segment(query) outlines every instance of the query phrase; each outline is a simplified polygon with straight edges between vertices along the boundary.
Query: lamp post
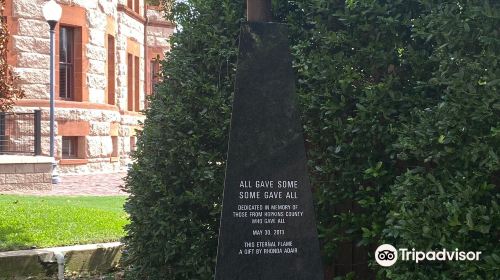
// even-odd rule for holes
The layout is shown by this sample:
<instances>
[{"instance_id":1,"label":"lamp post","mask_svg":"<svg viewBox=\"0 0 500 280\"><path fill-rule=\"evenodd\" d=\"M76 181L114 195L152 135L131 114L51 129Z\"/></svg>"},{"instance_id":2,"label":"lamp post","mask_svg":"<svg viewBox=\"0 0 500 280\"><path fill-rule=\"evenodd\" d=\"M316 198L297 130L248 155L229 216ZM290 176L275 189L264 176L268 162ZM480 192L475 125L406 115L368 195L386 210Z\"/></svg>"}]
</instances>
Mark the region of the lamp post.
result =
<instances>
[{"instance_id":1,"label":"lamp post","mask_svg":"<svg viewBox=\"0 0 500 280\"><path fill-rule=\"evenodd\" d=\"M55 49L54 42L55 28L57 24L61 17L62 11L61 6L57 4L54 0L49 0L43 7L43 15L45 19L49 25L50 29L50 157L53 157L52 170L52 183L55 184L59 183L59 177L57 173L57 164L55 158L55 131L54 124L55 98L54 94L55 76Z\"/></svg>"},{"instance_id":2,"label":"lamp post","mask_svg":"<svg viewBox=\"0 0 500 280\"><path fill-rule=\"evenodd\" d=\"M271 2L271 0L247 0L247 21L250 22L268 22L272 21Z\"/></svg>"}]
</instances>

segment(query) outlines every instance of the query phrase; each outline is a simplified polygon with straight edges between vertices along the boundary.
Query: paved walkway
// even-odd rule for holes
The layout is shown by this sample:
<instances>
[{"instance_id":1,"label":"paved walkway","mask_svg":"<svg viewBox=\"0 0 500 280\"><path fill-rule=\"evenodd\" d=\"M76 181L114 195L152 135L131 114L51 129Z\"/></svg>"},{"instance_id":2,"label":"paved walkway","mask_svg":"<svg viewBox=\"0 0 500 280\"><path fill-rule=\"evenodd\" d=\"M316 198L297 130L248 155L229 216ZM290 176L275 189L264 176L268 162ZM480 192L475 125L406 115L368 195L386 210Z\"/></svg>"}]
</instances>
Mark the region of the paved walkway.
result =
<instances>
[{"instance_id":1,"label":"paved walkway","mask_svg":"<svg viewBox=\"0 0 500 280\"><path fill-rule=\"evenodd\" d=\"M75 196L80 195L97 196L128 195L121 189L124 184L124 177L126 176L126 172L121 172L119 173L109 173L85 175L60 175L61 183L53 186L53 191L42 191L22 192L22 194L38 195L44 195ZM21 194L20 192L7 192L10 194Z\"/></svg>"}]
</instances>

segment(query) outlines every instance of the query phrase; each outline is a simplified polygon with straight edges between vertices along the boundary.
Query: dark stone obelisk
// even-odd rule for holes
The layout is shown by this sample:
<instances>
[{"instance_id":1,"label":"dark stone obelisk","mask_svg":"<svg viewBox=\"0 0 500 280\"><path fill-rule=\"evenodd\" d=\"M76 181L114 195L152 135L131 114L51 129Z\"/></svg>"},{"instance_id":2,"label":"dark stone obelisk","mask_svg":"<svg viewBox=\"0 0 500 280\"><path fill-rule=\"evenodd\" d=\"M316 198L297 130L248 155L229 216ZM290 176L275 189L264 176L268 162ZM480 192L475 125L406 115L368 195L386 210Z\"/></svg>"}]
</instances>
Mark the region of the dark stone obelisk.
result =
<instances>
[{"instance_id":1,"label":"dark stone obelisk","mask_svg":"<svg viewBox=\"0 0 500 280\"><path fill-rule=\"evenodd\" d=\"M303 135L296 103L294 75L292 69L286 26L282 24L258 22L252 22L242 25L233 107L225 184L215 280L323 280L323 271L321 263L311 190L306 170L306 159Z\"/></svg>"}]
</instances>

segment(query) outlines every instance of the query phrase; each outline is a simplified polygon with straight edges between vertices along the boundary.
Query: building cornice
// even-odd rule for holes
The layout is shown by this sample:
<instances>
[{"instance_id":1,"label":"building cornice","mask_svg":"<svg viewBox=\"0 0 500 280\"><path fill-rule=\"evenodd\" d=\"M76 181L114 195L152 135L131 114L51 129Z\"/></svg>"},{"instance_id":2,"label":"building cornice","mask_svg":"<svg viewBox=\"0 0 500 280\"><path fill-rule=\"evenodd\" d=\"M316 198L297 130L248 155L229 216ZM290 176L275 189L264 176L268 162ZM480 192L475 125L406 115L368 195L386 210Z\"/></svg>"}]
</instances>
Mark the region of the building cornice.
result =
<instances>
[{"instance_id":1,"label":"building cornice","mask_svg":"<svg viewBox=\"0 0 500 280\"><path fill-rule=\"evenodd\" d=\"M153 19L149 18L151 17L147 17L147 25L150 26L156 27L171 28L175 28L176 24L170 21L165 20ZM163 6L159 5L146 5L146 16L148 10L150 11L154 11L162 13L166 10Z\"/></svg>"},{"instance_id":2,"label":"building cornice","mask_svg":"<svg viewBox=\"0 0 500 280\"><path fill-rule=\"evenodd\" d=\"M119 12L123 12L134 19L142 23L142 24L146 24L146 19L142 16L123 4L118 4L117 7L117 11Z\"/></svg>"},{"instance_id":3,"label":"building cornice","mask_svg":"<svg viewBox=\"0 0 500 280\"><path fill-rule=\"evenodd\" d=\"M168 28L173 28L176 26L172 23L167 21L149 20L147 22L147 26L155 27Z\"/></svg>"},{"instance_id":4,"label":"building cornice","mask_svg":"<svg viewBox=\"0 0 500 280\"><path fill-rule=\"evenodd\" d=\"M163 11L164 9L165 8L160 5L146 5L146 9L148 10Z\"/></svg>"}]
</instances>

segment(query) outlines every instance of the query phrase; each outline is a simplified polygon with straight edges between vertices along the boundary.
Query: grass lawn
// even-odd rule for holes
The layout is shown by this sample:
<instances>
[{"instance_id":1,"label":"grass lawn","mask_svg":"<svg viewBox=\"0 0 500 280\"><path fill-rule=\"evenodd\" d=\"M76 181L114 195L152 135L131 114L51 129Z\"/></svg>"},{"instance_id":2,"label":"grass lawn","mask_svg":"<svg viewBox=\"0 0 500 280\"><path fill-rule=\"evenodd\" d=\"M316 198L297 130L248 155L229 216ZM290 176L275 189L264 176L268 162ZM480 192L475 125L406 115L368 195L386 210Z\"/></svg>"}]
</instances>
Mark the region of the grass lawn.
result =
<instances>
[{"instance_id":1,"label":"grass lawn","mask_svg":"<svg viewBox=\"0 0 500 280\"><path fill-rule=\"evenodd\" d=\"M41 248L70 245L118 241L124 234L124 227L128 222L127 215L122 208L126 198L122 196L106 197L95 197L85 196L71 197L8 195L0 195L0 251L24 249L28 249L34 246Z\"/></svg>"}]
</instances>

